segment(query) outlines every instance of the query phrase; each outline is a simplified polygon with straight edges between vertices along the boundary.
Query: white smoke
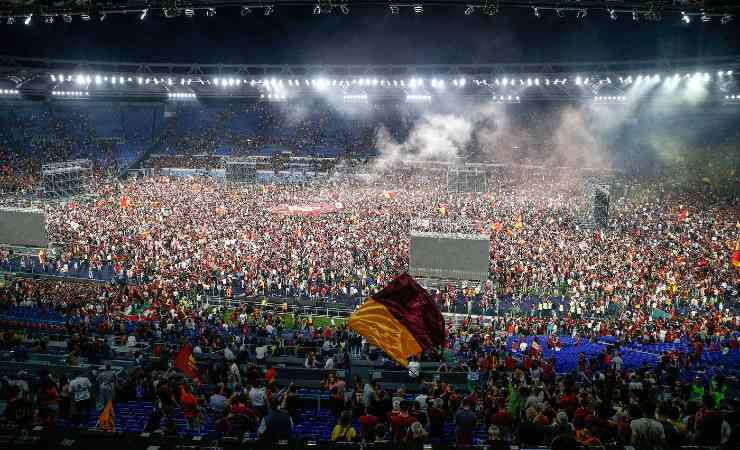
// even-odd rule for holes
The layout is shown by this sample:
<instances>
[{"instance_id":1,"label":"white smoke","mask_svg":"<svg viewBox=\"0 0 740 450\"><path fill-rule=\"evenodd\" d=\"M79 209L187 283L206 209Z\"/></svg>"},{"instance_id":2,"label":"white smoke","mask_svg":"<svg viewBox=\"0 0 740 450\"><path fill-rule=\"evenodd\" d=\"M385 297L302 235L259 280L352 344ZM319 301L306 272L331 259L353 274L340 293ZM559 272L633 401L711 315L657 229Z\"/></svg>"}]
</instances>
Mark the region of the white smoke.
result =
<instances>
[{"instance_id":1,"label":"white smoke","mask_svg":"<svg viewBox=\"0 0 740 450\"><path fill-rule=\"evenodd\" d=\"M471 140L474 127L470 121L458 115L452 114L433 114L429 115L423 115L414 123L405 142L399 143L391 135L385 127L380 127L376 134L376 144L380 151L377 166L382 169L390 168L399 163L412 160L431 161L449 161L461 155Z\"/></svg>"},{"instance_id":2,"label":"white smoke","mask_svg":"<svg viewBox=\"0 0 740 450\"><path fill-rule=\"evenodd\" d=\"M450 161L457 157L465 155L469 149L475 150L486 162L511 163L522 163L529 162L554 166L603 168L610 168L609 145L634 109L630 106L621 109L608 105L600 108L596 105L564 106L559 111L546 108L545 114L536 114L515 120L507 105L489 102L484 104L450 103L444 105L445 111L423 112L413 123L406 139L402 143L392 136L386 127L380 127L376 133L376 146L380 152L375 166L381 169L392 168L409 160L438 161Z\"/></svg>"},{"instance_id":3,"label":"white smoke","mask_svg":"<svg viewBox=\"0 0 740 450\"><path fill-rule=\"evenodd\" d=\"M568 106L561 111L559 125L553 134L552 145L552 151L548 157L548 165L571 167L607 168L609 164L605 141L606 137L602 130L601 136L597 136L595 128L599 127L603 128L605 124L595 119L593 124L587 123L587 118L583 108L578 109ZM597 119L596 115L589 118Z\"/></svg>"}]
</instances>

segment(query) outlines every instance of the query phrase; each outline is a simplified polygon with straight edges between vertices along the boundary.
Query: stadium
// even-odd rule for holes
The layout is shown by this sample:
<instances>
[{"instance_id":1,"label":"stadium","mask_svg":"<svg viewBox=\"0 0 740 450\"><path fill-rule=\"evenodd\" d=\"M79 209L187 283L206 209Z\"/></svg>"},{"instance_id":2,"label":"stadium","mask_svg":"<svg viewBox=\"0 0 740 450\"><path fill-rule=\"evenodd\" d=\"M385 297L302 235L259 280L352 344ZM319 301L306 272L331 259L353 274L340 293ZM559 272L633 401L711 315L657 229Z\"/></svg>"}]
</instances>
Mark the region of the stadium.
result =
<instances>
[{"instance_id":1,"label":"stadium","mask_svg":"<svg viewBox=\"0 0 740 450\"><path fill-rule=\"evenodd\" d=\"M740 35L734 20L740 5L721 0L485 0L481 1L155 0L51 2L0 0L0 333L0 448L137 449L591 449L736 449L740 443Z\"/></svg>"}]
</instances>

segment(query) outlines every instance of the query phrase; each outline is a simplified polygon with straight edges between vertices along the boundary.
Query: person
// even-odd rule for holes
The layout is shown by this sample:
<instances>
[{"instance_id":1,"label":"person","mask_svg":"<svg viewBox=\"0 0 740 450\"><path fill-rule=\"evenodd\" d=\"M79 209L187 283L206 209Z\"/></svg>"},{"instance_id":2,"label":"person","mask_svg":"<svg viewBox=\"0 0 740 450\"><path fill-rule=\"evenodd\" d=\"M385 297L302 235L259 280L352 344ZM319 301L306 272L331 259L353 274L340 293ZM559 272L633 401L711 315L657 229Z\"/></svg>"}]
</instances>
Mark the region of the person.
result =
<instances>
[{"instance_id":1,"label":"person","mask_svg":"<svg viewBox=\"0 0 740 450\"><path fill-rule=\"evenodd\" d=\"M377 384L376 380L372 380L369 382L364 384L363 391L363 398L364 406L368 409L371 405L372 401L376 399L377 395Z\"/></svg>"},{"instance_id":2,"label":"person","mask_svg":"<svg viewBox=\"0 0 740 450\"><path fill-rule=\"evenodd\" d=\"M89 416L90 408L90 390L92 386L90 380L79 371L74 371L74 377L69 384L69 388L72 398L72 419L75 426L79 428L82 424L83 420Z\"/></svg>"},{"instance_id":3,"label":"person","mask_svg":"<svg viewBox=\"0 0 740 450\"><path fill-rule=\"evenodd\" d=\"M219 385L214 391L212 395L210 396L208 404L210 410L214 412L219 417L224 411L228 409L228 405L229 405L227 397L224 394L224 388L223 384L219 384Z\"/></svg>"},{"instance_id":4,"label":"person","mask_svg":"<svg viewBox=\"0 0 740 450\"><path fill-rule=\"evenodd\" d=\"M581 446L572 433L564 433L557 436L551 441L550 446L550 450L572 450L577 449Z\"/></svg>"},{"instance_id":5,"label":"person","mask_svg":"<svg viewBox=\"0 0 740 450\"><path fill-rule=\"evenodd\" d=\"M343 411L340 416L337 423L334 428L331 435L331 440L334 442L352 442L356 440L358 436L356 431L351 423L351 411Z\"/></svg>"},{"instance_id":6,"label":"person","mask_svg":"<svg viewBox=\"0 0 740 450\"><path fill-rule=\"evenodd\" d=\"M5 408L4 415L7 420L23 428L31 425L33 420L33 412L34 408L33 404L24 394L22 390L16 385L11 385L7 387L8 395L7 402Z\"/></svg>"},{"instance_id":7,"label":"person","mask_svg":"<svg viewBox=\"0 0 740 450\"><path fill-rule=\"evenodd\" d=\"M338 416L344 411L345 403L345 398L343 394L340 394L339 390L337 386L333 386L330 390L329 408L333 416Z\"/></svg>"},{"instance_id":8,"label":"person","mask_svg":"<svg viewBox=\"0 0 740 450\"><path fill-rule=\"evenodd\" d=\"M326 370L332 370L335 368L335 364L333 355L329 354L326 359L324 366L325 371Z\"/></svg>"},{"instance_id":9,"label":"person","mask_svg":"<svg viewBox=\"0 0 740 450\"><path fill-rule=\"evenodd\" d=\"M261 440L266 443L276 443L280 441L289 439L293 429L293 422L291 416L285 408L284 402L278 403L276 402L274 406L266 416L262 419L259 427L257 433Z\"/></svg>"},{"instance_id":10,"label":"person","mask_svg":"<svg viewBox=\"0 0 740 450\"><path fill-rule=\"evenodd\" d=\"M631 441L637 450L662 449L665 443L665 435L663 425L654 418L656 406L653 402L645 402L635 409L635 415L639 417L634 417L630 424L631 434Z\"/></svg>"},{"instance_id":11,"label":"person","mask_svg":"<svg viewBox=\"0 0 740 450\"><path fill-rule=\"evenodd\" d=\"M444 409L444 400L441 398L436 398L432 400L431 405L428 409L427 413L428 419L430 437L433 439L442 439L444 436L444 426L447 415Z\"/></svg>"},{"instance_id":12,"label":"person","mask_svg":"<svg viewBox=\"0 0 740 450\"><path fill-rule=\"evenodd\" d=\"M49 417L53 417L55 418L60 415L61 396L59 391L59 387L57 382L47 370L43 370L41 376L39 391L37 396L40 410L46 410Z\"/></svg>"},{"instance_id":13,"label":"person","mask_svg":"<svg viewBox=\"0 0 740 450\"><path fill-rule=\"evenodd\" d=\"M289 412L294 421L298 416L302 401L298 392L297 386L291 383L287 392L285 400L286 408Z\"/></svg>"},{"instance_id":14,"label":"person","mask_svg":"<svg viewBox=\"0 0 740 450\"><path fill-rule=\"evenodd\" d=\"M427 388L422 386L421 392L415 397L415 401L418 407L421 412L426 413L428 409L428 405L427 402L429 397L427 393Z\"/></svg>"},{"instance_id":15,"label":"person","mask_svg":"<svg viewBox=\"0 0 740 450\"><path fill-rule=\"evenodd\" d=\"M455 435L456 443L458 448L466 448L472 446L473 442L473 432L477 422L476 414L472 411L473 405L471 399L466 397L462 403L462 408L455 414Z\"/></svg>"},{"instance_id":16,"label":"person","mask_svg":"<svg viewBox=\"0 0 740 450\"><path fill-rule=\"evenodd\" d=\"M251 405L253 409L261 418L267 416L267 396L265 388L264 388L259 381L249 390L249 398Z\"/></svg>"},{"instance_id":17,"label":"person","mask_svg":"<svg viewBox=\"0 0 740 450\"><path fill-rule=\"evenodd\" d=\"M510 450L510 443L502 438L501 433L499 427L495 425L491 425L488 430L488 437L487 446L489 450Z\"/></svg>"},{"instance_id":18,"label":"person","mask_svg":"<svg viewBox=\"0 0 740 450\"><path fill-rule=\"evenodd\" d=\"M374 436L373 443L379 444L388 442L386 439L386 425L382 423L378 423L374 428Z\"/></svg>"},{"instance_id":19,"label":"person","mask_svg":"<svg viewBox=\"0 0 740 450\"><path fill-rule=\"evenodd\" d=\"M318 363L314 352L310 352L307 356L303 366L306 368L316 368Z\"/></svg>"},{"instance_id":20,"label":"person","mask_svg":"<svg viewBox=\"0 0 740 450\"><path fill-rule=\"evenodd\" d=\"M424 446L428 439L428 435L419 421L418 421L411 424L408 431L404 441L405 447L409 450L422 450Z\"/></svg>"},{"instance_id":21,"label":"person","mask_svg":"<svg viewBox=\"0 0 740 450\"><path fill-rule=\"evenodd\" d=\"M620 373L622 368L623 363L623 359L622 359L619 351L616 351L613 358L612 357L611 365L614 370L618 373Z\"/></svg>"},{"instance_id":22,"label":"person","mask_svg":"<svg viewBox=\"0 0 740 450\"><path fill-rule=\"evenodd\" d=\"M225 409L218 417L214 422L213 431L213 436L215 439L219 439L223 437L229 436L233 428L231 421L231 415L229 411Z\"/></svg>"},{"instance_id":23,"label":"person","mask_svg":"<svg viewBox=\"0 0 740 450\"><path fill-rule=\"evenodd\" d=\"M518 441L524 446L540 446L544 441L544 428L538 423L535 420L538 414L536 408L531 406L525 410L525 420L521 423L517 432Z\"/></svg>"},{"instance_id":24,"label":"person","mask_svg":"<svg viewBox=\"0 0 740 450\"><path fill-rule=\"evenodd\" d=\"M548 428L549 435L554 437L562 434L574 432L574 427L569 421L568 415L565 411L561 410L556 413L555 420Z\"/></svg>"},{"instance_id":25,"label":"person","mask_svg":"<svg viewBox=\"0 0 740 450\"><path fill-rule=\"evenodd\" d=\"M401 442L406 436L408 429L417 419L408 413L410 408L408 402L404 401L401 401L397 412L390 415L390 423L393 442Z\"/></svg>"},{"instance_id":26,"label":"person","mask_svg":"<svg viewBox=\"0 0 740 450\"><path fill-rule=\"evenodd\" d=\"M192 393L190 387L186 384L181 385L180 398L180 404L183 410L183 412L189 428L196 431L198 433L201 431L199 418L200 412L198 400Z\"/></svg>"},{"instance_id":27,"label":"person","mask_svg":"<svg viewBox=\"0 0 740 450\"><path fill-rule=\"evenodd\" d=\"M115 400L115 392L117 381L117 375L112 369L110 362L105 364L105 369L98 375L100 401L103 407L105 407L109 401Z\"/></svg>"},{"instance_id":28,"label":"person","mask_svg":"<svg viewBox=\"0 0 740 450\"><path fill-rule=\"evenodd\" d=\"M368 408L365 408L365 411L363 415L359 417L358 421L359 421L362 439L367 442L373 442L375 437L374 432L374 428L379 422L378 417L370 413Z\"/></svg>"},{"instance_id":29,"label":"person","mask_svg":"<svg viewBox=\"0 0 740 450\"><path fill-rule=\"evenodd\" d=\"M695 442L697 445L710 446L716 446L724 442L731 431L729 424L724 420L721 413L715 409L716 402L714 398L710 393L705 393L702 402L702 406L696 414L694 419L694 423L696 434Z\"/></svg>"}]
</instances>

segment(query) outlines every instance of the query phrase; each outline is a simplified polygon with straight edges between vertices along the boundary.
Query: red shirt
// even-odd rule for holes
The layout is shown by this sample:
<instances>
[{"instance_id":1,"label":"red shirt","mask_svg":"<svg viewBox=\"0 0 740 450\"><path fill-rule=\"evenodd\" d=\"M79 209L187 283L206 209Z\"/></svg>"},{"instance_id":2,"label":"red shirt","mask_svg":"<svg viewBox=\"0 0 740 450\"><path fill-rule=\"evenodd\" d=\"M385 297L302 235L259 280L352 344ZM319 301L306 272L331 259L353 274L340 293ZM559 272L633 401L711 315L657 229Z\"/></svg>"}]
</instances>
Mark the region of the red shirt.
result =
<instances>
[{"instance_id":1,"label":"red shirt","mask_svg":"<svg viewBox=\"0 0 740 450\"><path fill-rule=\"evenodd\" d=\"M185 417L189 419L193 418L198 414L197 405L197 399L190 393L183 391L180 397L180 404L183 409Z\"/></svg>"},{"instance_id":2,"label":"red shirt","mask_svg":"<svg viewBox=\"0 0 740 450\"><path fill-rule=\"evenodd\" d=\"M396 414L391 419L391 428L393 431L393 437L394 441L398 441L403 440L405 436L410 425L417 421L413 416L408 415Z\"/></svg>"},{"instance_id":3,"label":"red shirt","mask_svg":"<svg viewBox=\"0 0 740 450\"><path fill-rule=\"evenodd\" d=\"M513 416L505 409L501 409L492 417L491 422L492 425L496 425L501 427L510 428L514 421Z\"/></svg>"},{"instance_id":4,"label":"red shirt","mask_svg":"<svg viewBox=\"0 0 740 450\"><path fill-rule=\"evenodd\" d=\"M361 433L364 438L368 441L372 441L374 438L374 428L379 422L378 416L370 415L364 415L359 417L359 421L361 428Z\"/></svg>"}]
</instances>

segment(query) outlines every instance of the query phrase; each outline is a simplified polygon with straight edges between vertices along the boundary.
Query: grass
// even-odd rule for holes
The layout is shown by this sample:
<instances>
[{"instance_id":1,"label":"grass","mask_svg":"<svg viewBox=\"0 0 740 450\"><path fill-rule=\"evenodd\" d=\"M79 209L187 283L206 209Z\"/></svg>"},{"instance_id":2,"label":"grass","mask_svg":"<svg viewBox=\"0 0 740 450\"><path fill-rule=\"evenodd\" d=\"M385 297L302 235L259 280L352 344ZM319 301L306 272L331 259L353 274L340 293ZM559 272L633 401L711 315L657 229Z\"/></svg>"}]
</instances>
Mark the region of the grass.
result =
<instances>
[{"instance_id":1,"label":"grass","mask_svg":"<svg viewBox=\"0 0 740 450\"><path fill-rule=\"evenodd\" d=\"M328 316L313 316L314 326L318 328L330 326L332 325L332 317ZM296 328L297 325L292 314L277 314L282 318L285 325L285 329L291 330ZM334 323L337 327L345 324L348 319L345 318L334 317ZM223 319L227 322L231 320L231 311L228 310L223 312ZM302 315L298 315L300 322L308 316Z\"/></svg>"}]
</instances>

